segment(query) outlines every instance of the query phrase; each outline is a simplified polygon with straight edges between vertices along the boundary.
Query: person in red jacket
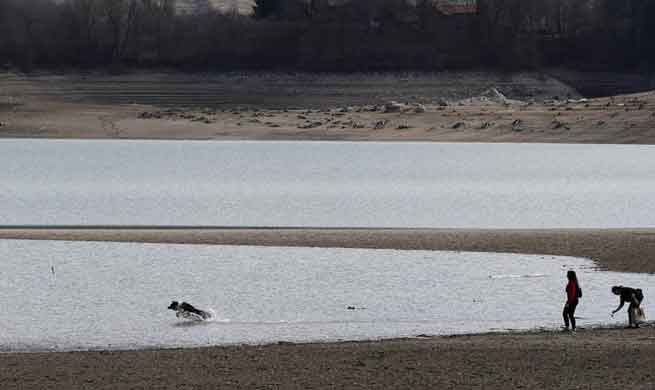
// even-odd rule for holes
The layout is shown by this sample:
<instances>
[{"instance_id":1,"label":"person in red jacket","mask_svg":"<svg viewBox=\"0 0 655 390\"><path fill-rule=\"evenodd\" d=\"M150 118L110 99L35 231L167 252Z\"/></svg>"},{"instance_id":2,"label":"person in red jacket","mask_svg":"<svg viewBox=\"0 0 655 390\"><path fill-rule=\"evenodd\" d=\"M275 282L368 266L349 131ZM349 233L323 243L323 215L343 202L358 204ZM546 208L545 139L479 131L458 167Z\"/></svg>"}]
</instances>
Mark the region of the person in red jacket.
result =
<instances>
[{"instance_id":1,"label":"person in red jacket","mask_svg":"<svg viewBox=\"0 0 655 390\"><path fill-rule=\"evenodd\" d=\"M582 292L575 272L571 270L567 272L568 283L565 290L567 297L563 312L564 323L565 325L565 330L569 330L569 323L572 330L575 331L576 325L574 314L579 301L582 295Z\"/></svg>"}]
</instances>

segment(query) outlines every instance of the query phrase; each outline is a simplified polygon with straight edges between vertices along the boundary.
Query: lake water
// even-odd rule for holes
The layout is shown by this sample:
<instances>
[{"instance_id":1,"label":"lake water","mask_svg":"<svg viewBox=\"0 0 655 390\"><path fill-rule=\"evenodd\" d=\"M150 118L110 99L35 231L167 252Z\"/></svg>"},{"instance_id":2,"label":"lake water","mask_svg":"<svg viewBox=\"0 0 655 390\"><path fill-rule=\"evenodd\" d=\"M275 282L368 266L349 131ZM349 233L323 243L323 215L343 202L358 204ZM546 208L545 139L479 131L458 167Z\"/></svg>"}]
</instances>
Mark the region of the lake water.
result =
<instances>
[{"instance_id":1,"label":"lake water","mask_svg":"<svg viewBox=\"0 0 655 390\"><path fill-rule=\"evenodd\" d=\"M2 240L0 244L0 304L4 311L0 319L0 351L28 350L119 349L252 343L353 340L411 336L556 327L560 326L567 269L576 269L585 294L577 311L580 326L626 322L626 313L610 320L609 313L619 302L609 289L614 284L644 287L646 313L655 312L646 287L653 286L655 276L595 271L592 261L571 257L416 251L164 245L150 244L62 242ZM172 299L186 301L215 313L213 322L195 323L178 319L167 307Z\"/></svg>"},{"instance_id":2,"label":"lake water","mask_svg":"<svg viewBox=\"0 0 655 390\"><path fill-rule=\"evenodd\" d=\"M95 224L358 227L528 228L589 228L655 227L655 146L507 144L371 143L325 142L254 142L10 140L0 142L0 224Z\"/></svg>"}]
</instances>

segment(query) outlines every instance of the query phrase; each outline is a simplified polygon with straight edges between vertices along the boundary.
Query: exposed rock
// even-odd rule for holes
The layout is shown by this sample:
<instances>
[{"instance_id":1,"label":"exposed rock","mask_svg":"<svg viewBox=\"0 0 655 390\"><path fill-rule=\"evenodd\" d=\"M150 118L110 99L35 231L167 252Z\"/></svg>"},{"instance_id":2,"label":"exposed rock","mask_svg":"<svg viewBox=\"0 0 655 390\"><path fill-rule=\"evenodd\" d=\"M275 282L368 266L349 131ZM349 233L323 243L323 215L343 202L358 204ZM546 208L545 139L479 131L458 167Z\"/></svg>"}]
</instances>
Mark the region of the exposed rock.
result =
<instances>
[{"instance_id":1,"label":"exposed rock","mask_svg":"<svg viewBox=\"0 0 655 390\"><path fill-rule=\"evenodd\" d=\"M323 122L317 121L309 123L308 123L298 126L301 129L310 129L322 126L323 124Z\"/></svg>"},{"instance_id":2,"label":"exposed rock","mask_svg":"<svg viewBox=\"0 0 655 390\"><path fill-rule=\"evenodd\" d=\"M397 102L393 101L386 103L384 107L384 113L397 113L401 111L403 107L403 105Z\"/></svg>"},{"instance_id":3,"label":"exposed rock","mask_svg":"<svg viewBox=\"0 0 655 390\"><path fill-rule=\"evenodd\" d=\"M376 130L380 130L385 128L388 122L387 120L380 120L375 123L373 127Z\"/></svg>"}]
</instances>

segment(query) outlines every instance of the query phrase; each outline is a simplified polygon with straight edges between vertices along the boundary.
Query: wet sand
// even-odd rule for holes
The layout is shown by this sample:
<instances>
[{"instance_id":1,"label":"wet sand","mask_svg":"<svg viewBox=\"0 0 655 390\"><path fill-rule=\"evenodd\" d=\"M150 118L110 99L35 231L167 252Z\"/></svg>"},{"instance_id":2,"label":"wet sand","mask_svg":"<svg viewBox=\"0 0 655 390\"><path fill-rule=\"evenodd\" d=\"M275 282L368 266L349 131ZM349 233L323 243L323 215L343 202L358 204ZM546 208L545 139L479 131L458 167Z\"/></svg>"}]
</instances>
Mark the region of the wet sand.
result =
<instances>
[{"instance_id":1,"label":"wet sand","mask_svg":"<svg viewBox=\"0 0 655 390\"><path fill-rule=\"evenodd\" d=\"M576 334L550 333L485 335L346 343L219 347L181 350L168 350L109 352L14 354L0 354L0 381L4 390L83 389L307 389L627 389L652 389L655 383L655 328L649 327L636 330L580 330Z\"/></svg>"}]
</instances>

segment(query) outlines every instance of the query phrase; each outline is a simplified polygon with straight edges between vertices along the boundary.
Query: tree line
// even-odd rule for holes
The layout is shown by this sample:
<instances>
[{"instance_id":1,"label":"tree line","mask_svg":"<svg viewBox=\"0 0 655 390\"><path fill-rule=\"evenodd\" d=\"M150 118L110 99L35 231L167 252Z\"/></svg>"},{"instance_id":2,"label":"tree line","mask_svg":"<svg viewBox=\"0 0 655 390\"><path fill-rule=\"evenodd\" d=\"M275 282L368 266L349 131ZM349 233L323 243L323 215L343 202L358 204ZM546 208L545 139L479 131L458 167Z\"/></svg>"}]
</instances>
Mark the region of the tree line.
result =
<instances>
[{"instance_id":1,"label":"tree line","mask_svg":"<svg viewBox=\"0 0 655 390\"><path fill-rule=\"evenodd\" d=\"M655 0L478 0L478 12L473 14L445 15L428 0L256 0L252 15L211 9L197 14L180 13L174 0L0 0L0 66L18 66L24 69L55 67L186 67L221 70L252 69L324 71L431 70L481 67L526 68L545 66L565 66L589 69L653 69L655 65L655 21Z\"/></svg>"}]
</instances>

